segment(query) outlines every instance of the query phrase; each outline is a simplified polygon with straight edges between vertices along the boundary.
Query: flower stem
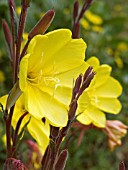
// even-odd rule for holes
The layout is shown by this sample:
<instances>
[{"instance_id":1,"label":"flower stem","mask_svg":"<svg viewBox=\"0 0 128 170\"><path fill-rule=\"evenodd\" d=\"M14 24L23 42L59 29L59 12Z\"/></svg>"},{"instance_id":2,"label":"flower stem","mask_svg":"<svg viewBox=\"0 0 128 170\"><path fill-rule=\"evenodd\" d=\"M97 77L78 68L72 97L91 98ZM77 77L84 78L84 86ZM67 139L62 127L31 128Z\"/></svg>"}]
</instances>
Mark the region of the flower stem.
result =
<instances>
[{"instance_id":1,"label":"flower stem","mask_svg":"<svg viewBox=\"0 0 128 170\"><path fill-rule=\"evenodd\" d=\"M7 158L11 157L12 153L11 138L11 124L12 118L14 107L13 105L10 110L10 114L9 115L7 110L5 110L4 121L5 119L6 129L6 137L7 151Z\"/></svg>"},{"instance_id":2,"label":"flower stem","mask_svg":"<svg viewBox=\"0 0 128 170\"><path fill-rule=\"evenodd\" d=\"M13 140L12 153L12 155L13 157L16 149L16 145L18 134L20 127L21 123L23 119L28 113L29 112L25 112L19 119L17 123L16 128L14 133Z\"/></svg>"}]
</instances>

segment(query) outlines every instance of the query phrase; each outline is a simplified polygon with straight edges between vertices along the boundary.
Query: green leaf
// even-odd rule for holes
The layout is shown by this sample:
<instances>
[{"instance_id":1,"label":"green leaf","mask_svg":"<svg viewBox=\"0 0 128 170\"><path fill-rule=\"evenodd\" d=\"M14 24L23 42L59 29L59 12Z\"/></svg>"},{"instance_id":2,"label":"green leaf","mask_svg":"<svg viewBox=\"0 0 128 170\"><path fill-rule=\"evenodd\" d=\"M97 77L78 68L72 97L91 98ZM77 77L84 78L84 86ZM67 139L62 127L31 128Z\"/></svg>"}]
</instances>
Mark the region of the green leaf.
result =
<instances>
[{"instance_id":1,"label":"green leaf","mask_svg":"<svg viewBox=\"0 0 128 170\"><path fill-rule=\"evenodd\" d=\"M14 86L10 92L10 93L7 100L7 108L8 110L14 105L17 100L21 95L22 93L19 87L19 82L17 81Z\"/></svg>"}]
</instances>

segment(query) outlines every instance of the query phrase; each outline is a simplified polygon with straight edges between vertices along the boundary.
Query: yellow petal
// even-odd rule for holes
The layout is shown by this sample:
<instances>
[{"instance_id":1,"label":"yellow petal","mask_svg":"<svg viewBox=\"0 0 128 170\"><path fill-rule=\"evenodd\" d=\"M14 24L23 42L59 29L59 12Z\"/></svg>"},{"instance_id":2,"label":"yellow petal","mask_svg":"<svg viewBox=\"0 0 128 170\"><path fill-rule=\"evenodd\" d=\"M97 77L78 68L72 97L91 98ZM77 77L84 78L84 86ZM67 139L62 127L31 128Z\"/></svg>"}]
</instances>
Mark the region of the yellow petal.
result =
<instances>
[{"instance_id":1,"label":"yellow petal","mask_svg":"<svg viewBox=\"0 0 128 170\"><path fill-rule=\"evenodd\" d=\"M100 61L98 60L99 59L94 56L93 56L91 57L87 60L87 62L88 64L93 67L93 68L96 72L96 68L97 70L100 65Z\"/></svg>"},{"instance_id":2,"label":"yellow petal","mask_svg":"<svg viewBox=\"0 0 128 170\"><path fill-rule=\"evenodd\" d=\"M89 124L89 122L93 124L98 127L102 127L101 128L105 127L106 122L106 118L104 113L93 106L91 104L82 114L77 117L78 121L79 121L84 124L87 125L85 124Z\"/></svg>"},{"instance_id":3,"label":"yellow petal","mask_svg":"<svg viewBox=\"0 0 128 170\"><path fill-rule=\"evenodd\" d=\"M27 126L28 130L32 137L36 140L38 144L41 148L41 150L42 148L44 152L45 151L47 146L48 146L49 141L50 129L49 125L47 121L44 123L40 120L38 120L33 117L31 117L31 119L28 125Z\"/></svg>"},{"instance_id":4,"label":"yellow petal","mask_svg":"<svg viewBox=\"0 0 128 170\"><path fill-rule=\"evenodd\" d=\"M49 61L46 63L44 67L44 70L45 74L49 73L51 67L52 70L53 68L53 71L57 74L65 72L73 69L74 68L75 68L79 66L84 62L85 54L85 44L83 40L81 39L76 39L74 40L75 39L71 40L66 44L59 50L50 58L49 57ZM48 67L45 67L46 65L47 64Z\"/></svg>"},{"instance_id":5,"label":"yellow petal","mask_svg":"<svg viewBox=\"0 0 128 170\"><path fill-rule=\"evenodd\" d=\"M8 95L3 95L5 96L0 97L0 105L1 103L3 107L5 110L6 104L6 103ZM2 108L0 106L0 111L2 111Z\"/></svg>"},{"instance_id":6,"label":"yellow petal","mask_svg":"<svg viewBox=\"0 0 128 170\"><path fill-rule=\"evenodd\" d=\"M15 105L14 111L12 119L12 125L15 130L18 121L22 115L26 112L25 109L23 95L21 95L17 101ZM21 122L19 133L20 133L22 129L29 120L30 118L30 114L28 113L22 120L22 124Z\"/></svg>"},{"instance_id":7,"label":"yellow petal","mask_svg":"<svg viewBox=\"0 0 128 170\"><path fill-rule=\"evenodd\" d=\"M95 89L96 90L92 92L92 95L100 97L107 97L112 98L120 96L122 92L122 87L118 81L112 77L109 77L105 83L101 86Z\"/></svg>"},{"instance_id":8,"label":"yellow petal","mask_svg":"<svg viewBox=\"0 0 128 170\"><path fill-rule=\"evenodd\" d=\"M89 87L89 89L93 88L94 86L96 88L100 86L106 82L110 75L111 71L111 67L108 65L104 65L106 64L102 65L96 70L96 74L93 79Z\"/></svg>"},{"instance_id":9,"label":"yellow petal","mask_svg":"<svg viewBox=\"0 0 128 170\"><path fill-rule=\"evenodd\" d=\"M77 118L78 121L85 125L88 125L92 123L92 121L86 114L82 113L83 114L80 114Z\"/></svg>"},{"instance_id":10,"label":"yellow petal","mask_svg":"<svg viewBox=\"0 0 128 170\"><path fill-rule=\"evenodd\" d=\"M68 108L69 105L71 100L72 94L72 88L70 88L62 86L58 86L55 88L51 88L49 87L44 89L44 88L42 89L46 91L44 92L46 92L58 101L62 103Z\"/></svg>"},{"instance_id":11,"label":"yellow petal","mask_svg":"<svg viewBox=\"0 0 128 170\"><path fill-rule=\"evenodd\" d=\"M91 101L86 91L84 91L84 92L80 97L78 100L78 105L77 114L84 112L90 104L90 100Z\"/></svg>"},{"instance_id":12,"label":"yellow petal","mask_svg":"<svg viewBox=\"0 0 128 170\"><path fill-rule=\"evenodd\" d=\"M28 84L28 87L24 94L25 95L25 99L26 103L25 102L26 109L30 112L28 113L32 114L35 118L40 119L44 117L45 117L49 120L52 125L57 126L66 126L68 118L67 111L64 105L63 105L48 94L39 90L39 88L32 86Z\"/></svg>"},{"instance_id":13,"label":"yellow petal","mask_svg":"<svg viewBox=\"0 0 128 170\"><path fill-rule=\"evenodd\" d=\"M29 58L29 71L35 72L39 72L42 67L43 69L43 73L45 76L51 74L55 73L59 73L67 71L72 69L82 64L84 60L85 56L85 52L86 46L85 42L81 39L72 39L72 35L70 30L66 29L60 29L47 33L49 34L42 35L38 35L33 38L29 45L28 49L28 53L30 53L31 54Z\"/></svg>"},{"instance_id":14,"label":"yellow petal","mask_svg":"<svg viewBox=\"0 0 128 170\"><path fill-rule=\"evenodd\" d=\"M30 52L29 63L28 68L29 72L31 72L38 73L42 67L42 64L44 60L44 46L46 43L48 38L44 35L38 35L34 37L31 41L28 48L28 55Z\"/></svg>"},{"instance_id":15,"label":"yellow petal","mask_svg":"<svg viewBox=\"0 0 128 170\"><path fill-rule=\"evenodd\" d=\"M19 78L19 84L21 91L24 91L26 87L27 83L27 79L28 65L28 59L30 55L28 53L27 55L23 57L20 63Z\"/></svg>"},{"instance_id":16,"label":"yellow petal","mask_svg":"<svg viewBox=\"0 0 128 170\"><path fill-rule=\"evenodd\" d=\"M102 110L103 111L110 113L116 114L119 113L122 107L121 104L118 99L114 98L107 98L101 97L97 97L97 100L94 100L94 102L92 102L93 105L98 108Z\"/></svg>"},{"instance_id":17,"label":"yellow petal","mask_svg":"<svg viewBox=\"0 0 128 170\"><path fill-rule=\"evenodd\" d=\"M60 82L59 81L60 86L65 87L73 88L73 83L76 79L81 73L84 74L87 69L89 65L85 62L81 65L82 66L76 67L76 68L64 73L56 75L56 76Z\"/></svg>"}]
</instances>

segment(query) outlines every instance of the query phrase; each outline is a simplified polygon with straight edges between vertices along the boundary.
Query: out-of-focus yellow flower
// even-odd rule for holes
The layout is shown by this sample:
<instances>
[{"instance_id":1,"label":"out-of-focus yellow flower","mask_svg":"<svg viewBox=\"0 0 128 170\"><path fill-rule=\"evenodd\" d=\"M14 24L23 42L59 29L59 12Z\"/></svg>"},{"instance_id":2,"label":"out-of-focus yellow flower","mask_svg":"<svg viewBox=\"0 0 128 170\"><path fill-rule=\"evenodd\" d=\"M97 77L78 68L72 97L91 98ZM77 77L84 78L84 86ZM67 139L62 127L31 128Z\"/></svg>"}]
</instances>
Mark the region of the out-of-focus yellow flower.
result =
<instances>
[{"instance_id":1,"label":"out-of-focus yellow flower","mask_svg":"<svg viewBox=\"0 0 128 170\"><path fill-rule=\"evenodd\" d=\"M2 137L2 141L4 144L5 147L6 145L6 135L5 133Z\"/></svg>"},{"instance_id":2,"label":"out-of-focus yellow flower","mask_svg":"<svg viewBox=\"0 0 128 170\"><path fill-rule=\"evenodd\" d=\"M5 77L3 72L1 70L0 73L0 83L1 83L5 81Z\"/></svg>"},{"instance_id":3,"label":"out-of-focus yellow flower","mask_svg":"<svg viewBox=\"0 0 128 170\"><path fill-rule=\"evenodd\" d=\"M119 4L118 4L114 6L114 10L118 12L121 12L122 10L122 6Z\"/></svg>"},{"instance_id":4,"label":"out-of-focus yellow flower","mask_svg":"<svg viewBox=\"0 0 128 170\"><path fill-rule=\"evenodd\" d=\"M122 52L123 52L128 50L128 46L127 43L124 42L120 42L117 47L118 50Z\"/></svg>"},{"instance_id":5,"label":"out-of-focus yellow flower","mask_svg":"<svg viewBox=\"0 0 128 170\"><path fill-rule=\"evenodd\" d=\"M72 90L73 78L76 78L80 74L82 69L86 70L86 63L84 62L86 45L82 39L72 39L71 31L66 29L59 29L61 30L56 30L48 33L44 35L38 35L33 38L30 43L28 49L27 53L22 59L20 63L19 76L19 84L20 88L23 93L25 104L25 109L34 117L38 119L42 119L44 117L49 120L50 123L54 126L66 126L68 119L67 111L71 96Z\"/></svg>"},{"instance_id":6,"label":"out-of-focus yellow flower","mask_svg":"<svg viewBox=\"0 0 128 170\"><path fill-rule=\"evenodd\" d=\"M90 28L90 26L87 20L83 18L82 18L80 22L84 29L89 30Z\"/></svg>"},{"instance_id":7,"label":"out-of-focus yellow flower","mask_svg":"<svg viewBox=\"0 0 128 170\"><path fill-rule=\"evenodd\" d=\"M92 30L95 32L99 32L100 33L104 31L103 27L99 26L92 26Z\"/></svg>"},{"instance_id":8,"label":"out-of-focus yellow flower","mask_svg":"<svg viewBox=\"0 0 128 170\"><path fill-rule=\"evenodd\" d=\"M125 136L127 133L128 126L127 126L120 121L116 120L108 120L106 121L106 125L105 129L102 130L108 135L108 144L112 152L115 148L115 147L121 145L122 141L121 143L121 138Z\"/></svg>"},{"instance_id":9,"label":"out-of-focus yellow flower","mask_svg":"<svg viewBox=\"0 0 128 170\"><path fill-rule=\"evenodd\" d=\"M101 25L103 23L103 19L98 15L95 14L88 10L87 12L86 10L85 16L92 24L97 25Z\"/></svg>"},{"instance_id":10,"label":"out-of-focus yellow flower","mask_svg":"<svg viewBox=\"0 0 128 170\"><path fill-rule=\"evenodd\" d=\"M21 12L21 6L17 6L16 11L19 16Z\"/></svg>"},{"instance_id":11,"label":"out-of-focus yellow flower","mask_svg":"<svg viewBox=\"0 0 128 170\"><path fill-rule=\"evenodd\" d=\"M113 58L115 58L115 61L118 67L118 68L122 69L123 67L123 61L120 57L120 56L117 55Z\"/></svg>"},{"instance_id":12,"label":"out-of-focus yellow flower","mask_svg":"<svg viewBox=\"0 0 128 170\"><path fill-rule=\"evenodd\" d=\"M41 119L39 120L34 117L30 114L29 113L23 118L20 128L19 133L20 133L22 129L26 124L28 121L29 123L27 124L27 128L32 137L37 141L38 145L39 145L42 152L43 154L45 150L48 145L49 141L50 129L49 123L46 119L44 123ZM15 107L12 120L12 125L15 130L17 123L19 119L26 111L24 105L23 97L21 94L21 96L17 101L15 105ZM0 98L0 102L3 106L5 108L7 97L7 95L4 96Z\"/></svg>"},{"instance_id":13,"label":"out-of-focus yellow flower","mask_svg":"<svg viewBox=\"0 0 128 170\"><path fill-rule=\"evenodd\" d=\"M112 56L113 54L114 53L112 48L108 47L107 46L106 51L107 53Z\"/></svg>"},{"instance_id":14,"label":"out-of-focus yellow flower","mask_svg":"<svg viewBox=\"0 0 128 170\"><path fill-rule=\"evenodd\" d=\"M117 97L121 95L122 91L122 88L120 84L117 80L110 76L111 71L111 67L110 66L105 64L101 65L100 65L99 61L96 57L92 57L86 62L89 64L93 67L96 74L90 85L85 91L80 98L78 102L78 107L77 114L79 114L77 118L81 123L87 125L91 123L98 127L105 127L106 121L106 117L104 113L105 112L116 114L120 112L121 108L121 104L117 98Z\"/></svg>"},{"instance_id":15,"label":"out-of-focus yellow flower","mask_svg":"<svg viewBox=\"0 0 128 170\"><path fill-rule=\"evenodd\" d=\"M23 40L21 45L21 49L20 49L22 53L22 51L28 39L28 33L25 32L23 35Z\"/></svg>"}]
</instances>

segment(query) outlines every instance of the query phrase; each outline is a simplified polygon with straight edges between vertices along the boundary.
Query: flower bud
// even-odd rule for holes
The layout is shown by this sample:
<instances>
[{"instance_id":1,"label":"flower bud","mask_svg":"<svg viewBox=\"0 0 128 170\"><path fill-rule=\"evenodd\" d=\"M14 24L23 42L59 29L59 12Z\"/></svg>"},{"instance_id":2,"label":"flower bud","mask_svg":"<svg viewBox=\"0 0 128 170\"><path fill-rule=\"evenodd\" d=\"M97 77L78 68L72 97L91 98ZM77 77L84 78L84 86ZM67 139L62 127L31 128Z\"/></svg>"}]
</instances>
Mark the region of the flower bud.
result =
<instances>
[{"instance_id":1,"label":"flower bud","mask_svg":"<svg viewBox=\"0 0 128 170\"><path fill-rule=\"evenodd\" d=\"M2 25L4 33L5 39L9 49L9 52L12 53L12 50L11 52L12 49L11 50L12 41L12 36L8 25L6 21L4 20L2 20ZM11 58L11 60L12 60L12 59Z\"/></svg>"},{"instance_id":2,"label":"flower bud","mask_svg":"<svg viewBox=\"0 0 128 170\"><path fill-rule=\"evenodd\" d=\"M119 170L126 170L125 167L125 165L123 161L121 161L119 166Z\"/></svg>"},{"instance_id":3,"label":"flower bud","mask_svg":"<svg viewBox=\"0 0 128 170\"><path fill-rule=\"evenodd\" d=\"M30 32L28 36L28 39L32 39L35 35L42 34L44 34L50 25L53 19L55 14L54 10L50 10L46 12L46 13L39 21Z\"/></svg>"},{"instance_id":4,"label":"flower bud","mask_svg":"<svg viewBox=\"0 0 128 170\"><path fill-rule=\"evenodd\" d=\"M78 15L79 4L78 0L76 0L74 4L73 17L74 21Z\"/></svg>"},{"instance_id":5,"label":"flower bud","mask_svg":"<svg viewBox=\"0 0 128 170\"><path fill-rule=\"evenodd\" d=\"M116 146L121 145L122 141L121 143L121 138L125 136L127 132L128 126L127 126L120 121L116 120L112 121L111 120L107 120L105 129L103 131L107 134L109 139L108 140L108 144L110 148L112 151L114 150Z\"/></svg>"},{"instance_id":6,"label":"flower bud","mask_svg":"<svg viewBox=\"0 0 128 170\"><path fill-rule=\"evenodd\" d=\"M77 79L76 79L74 88L73 89L73 97L71 98L75 99L76 94L78 93L82 82L82 75L81 73Z\"/></svg>"}]
</instances>

